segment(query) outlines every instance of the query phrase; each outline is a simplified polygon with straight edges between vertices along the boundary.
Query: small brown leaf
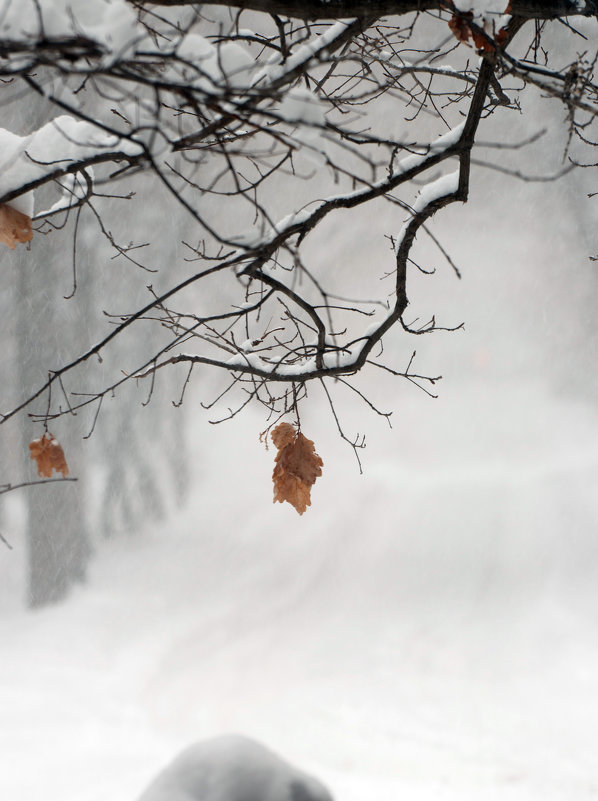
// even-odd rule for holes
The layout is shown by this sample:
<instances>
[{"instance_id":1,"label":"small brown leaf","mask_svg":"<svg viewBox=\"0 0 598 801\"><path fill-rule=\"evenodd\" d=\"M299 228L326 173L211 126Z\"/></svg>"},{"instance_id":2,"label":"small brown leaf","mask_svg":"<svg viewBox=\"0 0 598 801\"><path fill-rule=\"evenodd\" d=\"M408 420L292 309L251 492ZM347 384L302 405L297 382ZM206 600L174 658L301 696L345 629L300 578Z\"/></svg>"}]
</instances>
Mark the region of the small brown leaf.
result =
<instances>
[{"instance_id":1,"label":"small brown leaf","mask_svg":"<svg viewBox=\"0 0 598 801\"><path fill-rule=\"evenodd\" d=\"M68 476L69 472L62 447L54 437L46 432L41 438L33 441L28 445L31 452L30 458L37 460L38 476L50 478L53 472L61 473L63 477Z\"/></svg>"},{"instance_id":2,"label":"small brown leaf","mask_svg":"<svg viewBox=\"0 0 598 801\"><path fill-rule=\"evenodd\" d=\"M498 46L502 47L506 44L508 37L508 31L505 27L501 27L496 35L495 40Z\"/></svg>"},{"instance_id":3,"label":"small brown leaf","mask_svg":"<svg viewBox=\"0 0 598 801\"><path fill-rule=\"evenodd\" d=\"M473 14L470 12L461 12L453 15L448 23L450 29L459 42L467 43L471 34L471 29L469 23L473 18Z\"/></svg>"},{"instance_id":4,"label":"small brown leaf","mask_svg":"<svg viewBox=\"0 0 598 801\"><path fill-rule=\"evenodd\" d=\"M472 11L460 11L453 14L448 23L450 29L459 42L467 44L470 38L472 39L475 47L478 52L494 53L496 49L495 43L492 40L490 25L485 19L478 23L482 28L473 27L474 16ZM508 36L508 31L504 28L500 28L495 37L496 44L501 47L505 44ZM504 13L509 13L511 5L510 0L508 1Z\"/></svg>"},{"instance_id":5,"label":"small brown leaf","mask_svg":"<svg viewBox=\"0 0 598 801\"><path fill-rule=\"evenodd\" d=\"M278 449L278 453L275 459L276 464L273 472L274 494L274 502L290 502L299 514L303 514L306 509L311 503L310 490L317 477L322 475L323 461L315 451L314 443L299 432L289 423L280 423L271 433L272 440Z\"/></svg>"},{"instance_id":6,"label":"small brown leaf","mask_svg":"<svg viewBox=\"0 0 598 801\"><path fill-rule=\"evenodd\" d=\"M495 47L492 41L482 32L476 30L472 28L471 31L471 36L475 47L477 51L492 53L495 51Z\"/></svg>"},{"instance_id":7,"label":"small brown leaf","mask_svg":"<svg viewBox=\"0 0 598 801\"><path fill-rule=\"evenodd\" d=\"M31 218L25 214L5 204L0 204L0 242L8 246L10 249L14 249L17 243L24 243L32 240L33 235Z\"/></svg>"}]
</instances>

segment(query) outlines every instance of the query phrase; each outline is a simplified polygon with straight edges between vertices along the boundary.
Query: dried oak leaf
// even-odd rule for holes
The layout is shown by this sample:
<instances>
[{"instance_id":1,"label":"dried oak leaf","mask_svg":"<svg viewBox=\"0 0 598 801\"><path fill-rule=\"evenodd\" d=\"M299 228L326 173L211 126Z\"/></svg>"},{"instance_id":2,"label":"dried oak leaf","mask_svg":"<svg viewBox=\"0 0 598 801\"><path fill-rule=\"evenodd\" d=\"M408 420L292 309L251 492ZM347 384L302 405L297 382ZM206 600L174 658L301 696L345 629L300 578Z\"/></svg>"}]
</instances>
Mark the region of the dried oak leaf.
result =
<instances>
[{"instance_id":1,"label":"dried oak leaf","mask_svg":"<svg viewBox=\"0 0 598 801\"><path fill-rule=\"evenodd\" d=\"M276 464L272 475L274 487L274 502L290 502L301 516L311 504L310 490L317 478L322 475L323 461L315 451L314 443L299 432L289 423L280 423L271 433L272 440L278 449L278 453L275 459Z\"/></svg>"},{"instance_id":2,"label":"dried oak leaf","mask_svg":"<svg viewBox=\"0 0 598 801\"><path fill-rule=\"evenodd\" d=\"M468 43L469 39L471 38L477 51L489 53L494 53L496 48L493 42L486 23L482 23L482 31L472 26L474 18L472 11L463 11L453 14L447 25L460 43ZM495 37L495 42L501 48L507 41L508 33L505 28L500 28ZM504 15L509 13L511 5L510 0L505 7Z\"/></svg>"},{"instance_id":3,"label":"dried oak leaf","mask_svg":"<svg viewBox=\"0 0 598 801\"><path fill-rule=\"evenodd\" d=\"M449 28L458 41L463 43L467 43L472 33L469 22L473 20L473 16L472 12L461 12L453 15L448 22Z\"/></svg>"},{"instance_id":4,"label":"dried oak leaf","mask_svg":"<svg viewBox=\"0 0 598 801\"><path fill-rule=\"evenodd\" d=\"M508 38L508 32L505 27L500 28L495 37L495 41L499 47L503 47L506 43Z\"/></svg>"},{"instance_id":5,"label":"dried oak leaf","mask_svg":"<svg viewBox=\"0 0 598 801\"><path fill-rule=\"evenodd\" d=\"M25 214L5 204L0 204L0 242L6 245L11 249L15 248L16 244L28 242L32 240L33 235L31 218Z\"/></svg>"},{"instance_id":6,"label":"dried oak leaf","mask_svg":"<svg viewBox=\"0 0 598 801\"><path fill-rule=\"evenodd\" d=\"M31 452L30 458L37 461L38 476L50 478L53 472L61 473L63 477L68 476L69 472L62 447L54 437L46 432L42 437L33 441L28 445Z\"/></svg>"},{"instance_id":7,"label":"dried oak leaf","mask_svg":"<svg viewBox=\"0 0 598 801\"><path fill-rule=\"evenodd\" d=\"M495 52L495 46L489 38L485 36L483 32L478 31L472 28L471 31L471 36L475 47L477 51L481 51L491 53Z\"/></svg>"}]
</instances>

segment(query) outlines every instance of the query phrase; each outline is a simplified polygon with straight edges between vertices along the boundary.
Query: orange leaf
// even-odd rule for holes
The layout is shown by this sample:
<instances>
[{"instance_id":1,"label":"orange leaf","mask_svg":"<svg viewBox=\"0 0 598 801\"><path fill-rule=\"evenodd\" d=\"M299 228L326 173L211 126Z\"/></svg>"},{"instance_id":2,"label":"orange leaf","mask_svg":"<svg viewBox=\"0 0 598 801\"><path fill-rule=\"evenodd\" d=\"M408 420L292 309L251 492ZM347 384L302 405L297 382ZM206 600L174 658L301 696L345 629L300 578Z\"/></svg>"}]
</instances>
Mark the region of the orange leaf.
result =
<instances>
[{"instance_id":1,"label":"orange leaf","mask_svg":"<svg viewBox=\"0 0 598 801\"><path fill-rule=\"evenodd\" d=\"M275 459L276 464L273 472L274 494L274 502L289 502L301 515L311 503L311 488L317 478L322 475L323 461L315 451L314 443L299 432L289 423L281 423L271 433L272 440L278 449L278 453Z\"/></svg>"},{"instance_id":2,"label":"orange leaf","mask_svg":"<svg viewBox=\"0 0 598 801\"><path fill-rule=\"evenodd\" d=\"M25 214L5 204L0 204L0 242L6 245L11 249L14 249L17 243L23 243L31 241L33 236L31 218Z\"/></svg>"},{"instance_id":3,"label":"orange leaf","mask_svg":"<svg viewBox=\"0 0 598 801\"><path fill-rule=\"evenodd\" d=\"M51 478L53 471L61 473L63 477L68 476L69 472L62 447L54 437L48 433L44 433L43 438L34 440L28 445L31 452L30 458L37 460L38 476Z\"/></svg>"}]
</instances>

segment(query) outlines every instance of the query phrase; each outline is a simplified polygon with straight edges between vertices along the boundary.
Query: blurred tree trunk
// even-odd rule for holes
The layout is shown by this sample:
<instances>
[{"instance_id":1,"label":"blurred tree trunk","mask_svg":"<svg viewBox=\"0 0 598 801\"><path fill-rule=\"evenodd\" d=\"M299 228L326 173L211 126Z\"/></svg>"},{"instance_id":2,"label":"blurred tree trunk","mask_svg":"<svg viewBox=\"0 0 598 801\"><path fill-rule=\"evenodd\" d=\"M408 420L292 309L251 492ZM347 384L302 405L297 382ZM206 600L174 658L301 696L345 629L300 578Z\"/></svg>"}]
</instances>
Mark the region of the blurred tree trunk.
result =
<instances>
[{"instance_id":1,"label":"blurred tree trunk","mask_svg":"<svg viewBox=\"0 0 598 801\"><path fill-rule=\"evenodd\" d=\"M38 607L56 602L65 597L72 585L85 579L90 548L84 511L82 481L31 487L26 489L27 516L26 531L28 558L27 604L31 607ZM56 296L62 283L53 272L59 253L53 253L51 237L41 237L31 243L31 250L21 249L18 256L19 262L17 296L15 306L16 316L17 368L15 377L23 390L36 386L44 378L48 365L55 364L58 336L54 336L61 327L56 317ZM21 428L21 452L28 455L28 443L43 432L24 415ZM81 479L82 459L73 464L73 448L65 448L72 470ZM30 478L34 478L34 465L32 461ZM39 327L32 324L32 319L39 319ZM78 438L76 433L72 438L74 446Z\"/></svg>"},{"instance_id":2,"label":"blurred tree trunk","mask_svg":"<svg viewBox=\"0 0 598 801\"><path fill-rule=\"evenodd\" d=\"M65 597L73 584L84 580L90 549L84 512L82 480L77 482L30 487L25 490L27 510L26 535L28 556L26 599L29 607L38 607L56 602ZM21 247L13 254L17 264L17 278L15 310L16 367L14 379L23 393L41 383L47 376L47 370L56 364L66 332L76 330L74 326L66 327L64 315L73 313L62 308L65 303L60 296L63 283L64 264L68 261L56 237L36 235L27 248ZM24 134L37 127L51 115L52 109L42 102L24 113L15 108L14 121ZM21 451L24 461L29 456L28 443L44 433L24 415L20 429ZM81 479L81 461L73 465L73 451L65 447L70 468ZM35 467L32 461L27 478L35 479ZM74 444L77 440L75 433L71 436Z\"/></svg>"},{"instance_id":3,"label":"blurred tree trunk","mask_svg":"<svg viewBox=\"0 0 598 801\"><path fill-rule=\"evenodd\" d=\"M27 604L33 608L57 602L64 598L74 584L85 580L87 563L90 552L77 485L66 484L61 486L48 486L28 488L28 519L27 523L28 569Z\"/></svg>"}]
</instances>

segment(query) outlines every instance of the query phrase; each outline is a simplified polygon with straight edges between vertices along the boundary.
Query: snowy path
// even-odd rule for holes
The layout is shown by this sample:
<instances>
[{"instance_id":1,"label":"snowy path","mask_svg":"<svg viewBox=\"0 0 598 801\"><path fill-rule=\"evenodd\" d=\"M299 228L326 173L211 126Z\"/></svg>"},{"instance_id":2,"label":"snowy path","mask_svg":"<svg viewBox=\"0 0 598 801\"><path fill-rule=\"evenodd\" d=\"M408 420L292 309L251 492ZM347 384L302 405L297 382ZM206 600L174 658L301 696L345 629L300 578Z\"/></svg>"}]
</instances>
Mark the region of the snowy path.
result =
<instances>
[{"instance_id":1,"label":"snowy path","mask_svg":"<svg viewBox=\"0 0 598 801\"><path fill-rule=\"evenodd\" d=\"M551 397L541 386L506 386L485 390L443 388L441 399L426 407L417 396L404 404L393 431L370 444L361 478L331 431L309 430L324 457L325 471L306 516L270 503L271 454L259 449L249 420L230 428L230 449L222 445L223 428L198 428L202 454L211 454L210 466L201 460L195 497L177 517L145 534L102 545L89 584L62 606L30 615L15 609L7 590L15 586L3 552L0 573L6 590L0 594L0 707L2 711L0 797L18 801L133 801L155 771L187 742L227 731L240 731L259 738L327 782L339 801L459 800L566 801L598 798L598 582L597 413L582 404Z\"/></svg>"}]
</instances>

